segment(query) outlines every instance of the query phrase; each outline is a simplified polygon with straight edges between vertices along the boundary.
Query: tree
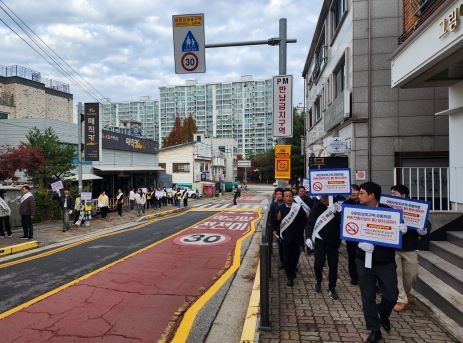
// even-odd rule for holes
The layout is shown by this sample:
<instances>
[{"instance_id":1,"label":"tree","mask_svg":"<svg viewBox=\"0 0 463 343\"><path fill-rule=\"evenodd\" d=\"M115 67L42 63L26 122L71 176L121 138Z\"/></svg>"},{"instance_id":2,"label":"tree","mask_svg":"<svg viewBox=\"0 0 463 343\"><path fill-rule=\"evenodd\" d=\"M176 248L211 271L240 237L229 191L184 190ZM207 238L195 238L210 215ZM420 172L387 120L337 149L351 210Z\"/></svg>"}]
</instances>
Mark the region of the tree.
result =
<instances>
[{"instance_id":1,"label":"tree","mask_svg":"<svg viewBox=\"0 0 463 343\"><path fill-rule=\"evenodd\" d=\"M17 148L12 148L8 146L3 146L0 150L0 181L10 179L13 181L17 181L16 172L18 171L33 172L41 168L45 164L45 160L43 156L42 151L38 148L31 147L25 144L20 144Z\"/></svg>"},{"instance_id":2,"label":"tree","mask_svg":"<svg viewBox=\"0 0 463 343\"><path fill-rule=\"evenodd\" d=\"M53 179L60 179L67 178L73 175L72 171L74 167L71 160L76 156L76 151L73 146L60 144L58 137L53 129L49 127L42 133L39 129L35 128L30 130L26 137L28 141L27 146L41 150L45 161L45 164L37 170L27 170L26 174L31 178L34 183L38 184L40 188L44 189L48 180Z\"/></svg>"},{"instance_id":3,"label":"tree","mask_svg":"<svg viewBox=\"0 0 463 343\"><path fill-rule=\"evenodd\" d=\"M179 144L183 142L182 138L182 126L180 118L176 116L173 129L172 130L164 139L163 142L163 146L166 147L175 145Z\"/></svg>"},{"instance_id":4,"label":"tree","mask_svg":"<svg viewBox=\"0 0 463 343\"><path fill-rule=\"evenodd\" d=\"M184 142L188 142L193 140L193 135L197 132L197 128L195 119L193 118L191 114L190 115L186 117L183 121L182 130L182 141Z\"/></svg>"}]
</instances>

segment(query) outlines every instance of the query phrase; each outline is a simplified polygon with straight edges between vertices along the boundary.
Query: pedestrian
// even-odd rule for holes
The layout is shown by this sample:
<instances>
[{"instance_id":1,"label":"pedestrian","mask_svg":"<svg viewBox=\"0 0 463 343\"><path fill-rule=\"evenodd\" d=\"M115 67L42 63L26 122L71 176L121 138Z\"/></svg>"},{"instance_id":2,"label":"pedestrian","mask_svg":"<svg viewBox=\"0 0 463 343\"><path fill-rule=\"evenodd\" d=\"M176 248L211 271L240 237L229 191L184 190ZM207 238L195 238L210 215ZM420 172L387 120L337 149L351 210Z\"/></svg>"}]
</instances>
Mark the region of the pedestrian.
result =
<instances>
[{"instance_id":1,"label":"pedestrian","mask_svg":"<svg viewBox=\"0 0 463 343\"><path fill-rule=\"evenodd\" d=\"M145 196L146 196L146 209L149 209L151 204L151 200L153 195L152 194L152 190L153 189L149 188L148 189Z\"/></svg>"},{"instance_id":2,"label":"pedestrian","mask_svg":"<svg viewBox=\"0 0 463 343\"><path fill-rule=\"evenodd\" d=\"M1 190L0 191L0 237L11 237L12 235L10 220L11 210L8 204L8 200L5 195L5 191ZM6 230L6 234L5 236L5 232Z\"/></svg>"},{"instance_id":3,"label":"pedestrian","mask_svg":"<svg viewBox=\"0 0 463 343\"><path fill-rule=\"evenodd\" d=\"M295 197L298 193L298 189L294 184L291 188L292 194L293 192L293 197Z\"/></svg>"},{"instance_id":4,"label":"pedestrian","mask_svg":"<svg viewBox=\"0 0 463 343\"><path fill-rule=\"evenodd\" d=\"M64 193L59 199L59 206L61 210L63 224L63 228L62 231L65 232L69 230L70 229L69 220L70 216L72 213L74 200L72 196L70 194L69 189L65 188L63 193Z\"/></svg>"},{"instance_id":5,"label":"pedestrian","mask_svg":"<svg viewBox=\"0 0 463 343\"><path fill-rule=\"evenodd\" d=\"M284 191L283 196L284 203L278 207L277 219L279 226L279 236L282 241L284 266L287 279L287 286L293 287L293 281L296 276L296 269L300 253L300 243L303 238L303 228L307 219L305 213L300 205L293 201L293 195L292 190L288 189Z\"/></svg>"},{"instance_id":6,"label":"pedestrian","mask_svg":"<svg viewBox=\"0 0 463 343\"><path fill-rule=\"evenodd\" d=\"M80 194L78 194L74 202L74 217L73 224L77 226L76 224L78 221L80 217L80 214L82 210L82 205L81 198Z\"/></svg>"},{"instance_id":7,"label":"pedestrian","mask_svg":"<svg viewBox=\"0 0 463 343\"><path fill-rule=\"evenodd\" d=\"M270 256L272 256L272 245L274 237L278 242L280 263L279 269L284 269L283 249L281 245L281 240L278 235L279 229L278 225L277 216L279 206L284 205L283 196L283 188L276 188L274 191L274 200L270 206L268 215L267 219L268 227L268 232L270 251Z\"/></svg>"},{"instance_id":8,"label":"pedestrian","mask_svg":"<svg viewBox=\"0 0 463 343\"><path fill-rule=\"evenodd\" d=\"M182 193L180 188L177 188L177 192L175 194L175 206L178 208L180 208L180 202L182 198Z\"/></svg>"},{"instance_id":9,"label":"pedestrian","mask_svg":"<svg viewBox=\"0 0 463 343\"><path fill-rule=\"evenodd\" d=\"M188 206L188 190L189 189L185 188L182 195L183 201L183 206L186 207Z\"/></svg>"},{"instance_id":10,"label":"pedestrian","mask_svg":"<svg viewBox=\"0 0 463 343\"><path fill-rule=\"evenodd\" d=\"M198 200L199 200L201 196L198 189L196 189L195 192L195 199Z\"/></svg>"},{"instance_id":11,"label":"pedestrian","mask_svg":"<svg viewBox=\"0 0 463 343\"><path fill-rule=\"evenodd\" d=\"M135 191L133 187L132 187L129 193L129 211L133 211L136 204L135 197Z\"/></svg>"},{"instance_id":12,"label":"pedestrian","mask_svg":"<svg viewBox=\"0 0 463 343\"><path fill-rule=\"evenodd\" d=\"M348 268L350 279L351 285L358 285L358 277L356 263L356 251L358 243L354 241L345 241L346 245L347 255L348 253ZM359 205L359 195L360 187L355 184L351 184L351 196L342 204L349 205Z\"/></svg>"},{"instance_id":13,"label":"pedestrian","mask_svg":"<svg viewBox=\"0 0 463 343\"><path fill-rule=\"evenodd\" d=\"M90 200L86 200L84 206L84 218L85 226L88 227L90 226L90 221L92 217L92 213L93 209L92 203Z\"/></svg>"},{"instance_id":14,"label":"pedestrian","mask_svg":"<svg viewBox=\"0 0 463 343\"><path fill-rule=\"evenodd\" d=\"M168 202L167 201L167 191L165 187L164 187L162 191L162 204L165 206L167 206Z\"/></svg>"},{"instance_id":15,"label":"pedestrian","mask_svg":"<svg viewBox=\"0 0 463 343\"><path fill-rule=\"evenodd\" d=\"M118 214L121 218L122 215L122 211L124 202L124 194L121 188L119 188L116 197L116 205Z\"/></svg>"},{"instance_id":16,"label":"pedestrian","mask_svg":"<svg viewBox=\"0 0 463 343\"><path fill-rule=\"evenodd\" d=\"M239 190L238 186L235 186L233 190L233 205L237 205L237 203L236 199L241 196L240 189Z\"/></svg>"},{"instance_id":17,"label":"pedestrian","mask_svg":"<svg viewBox=\"0 0 463 343\"><path fill-rule=\"evenodd\" d=\"M138 189L137 193L135 194L135 198L137 209L137 216L141 216L141 213L145 214L144 206L146 203L146 197L141 189Z\"/></svg>"},{"instance_id":18,"label":"pedestrian","mask_svg":"<svg viewBox=\"0 0 463 343\"><path fill-rule=\"evenodd\" d=\"M20 198L19 214L21 215L21 220L23 231L23 235L20 239L33 239L33 225L32 221L35 214L36 209L36 205L35 198L30 191L30 187L28 185L24 185L21 190L22 195Z\"/></svg>"},{"instance_id":19,"label":"pedestrian","mask_svg":"<svg viewBox=\"0 0 463 343\"><path fill-rule=\"evenodd\" d=\"M371 331L366 342L371 343L379 342L382 338L380 329L381 325L388 333L391 328L390 320L389 318L398 297L397 278L394 248L377 245L365 242L358 243L356 254L356 262L364 316L367 329ZM380 203L381 190L381 186L373 182L367 182L360 185L359 200L360 205L374 207L382 207L389 208L389 206ZM372 263L371 268L365 267L365 253L372 253ZM381 296L381 300L379 304L376 303L376 293L377 285ZM400 223L399 228L402 234L405 234L407 229L406 225Z\"/></svg>"},{"instance_id":20,"label":"pedestrian","mask_svg":"<svg viewBox=\"0 0 463 343\"><path fill-rule=\"evenodd\" d=\"M297 189L297 193L294 197L294 201L301 205L308 219L312 207L314 202L313 199L308 196L306 190L304 186L299 186ZM304 239L302 239L301 244L301 248L304 252L305 248ZM307 230L307 225L304 229L304 232L308 231ZM308 222L305 223L308 224Z\"/></svg>"},{"instance_id":21,"label":"pedestrian","mask_svg":"<svg viewBox=\"0 0 463 343\"><path fill-rule=\"evenodd\" d=\"M97 205L100 210L102 219L107 220L107 216L109 208L109 199L104 190L100 194L100 195L98 198L98 203Z\"/></svg>"},{"instance_id":22,"label":"pedestrian","mask_svg":"<svg viewBox=\"0 0 463 343\"><path fill-rule=\"evenodd\" d=\"M171 206L175 206L174 203L173 198L173 194L172 189L170 189L166 191L167 203L173 205Z\"/></svg>"},{"instance_id":23,"label":"pedestrian","mask_svg":"<svg viewBox=\"0 0 463 343\"><path fill-rule=\"evenodd\" d=\"M398 297L398 301L394 307L394 311L399 312L404 311L413 298L413 297L410 293L418 273L418 241L420 236L426 235L428 231L427 228L415 230L408 227L407 233L402 236L402 248L395 253L395 260L397 267ZM397 184L390 188L393 196L409 198L409 190L407 186L401 184Z\"/></svg>"},{"instance_id":24,"label":"pedestrian","mask_svg":"<svg viewBox=\"0 0 463 343\"><path fill-rule=\"evenodd\" d=\"M340 212L342 209L340 205L336 204L329 206L329 200L328 196L321 196L319 200L310 212L306 234L307 239L306 243L308 247L314 250L314 270L316 281L313 289L317 292L321 292L322 275L324 266L326 259L328 262L328 295L334 300L339 299L336 288L338 273L338 268L339 248L341 243L340 232L341 217Z\"/></svg>"}]
</instances>

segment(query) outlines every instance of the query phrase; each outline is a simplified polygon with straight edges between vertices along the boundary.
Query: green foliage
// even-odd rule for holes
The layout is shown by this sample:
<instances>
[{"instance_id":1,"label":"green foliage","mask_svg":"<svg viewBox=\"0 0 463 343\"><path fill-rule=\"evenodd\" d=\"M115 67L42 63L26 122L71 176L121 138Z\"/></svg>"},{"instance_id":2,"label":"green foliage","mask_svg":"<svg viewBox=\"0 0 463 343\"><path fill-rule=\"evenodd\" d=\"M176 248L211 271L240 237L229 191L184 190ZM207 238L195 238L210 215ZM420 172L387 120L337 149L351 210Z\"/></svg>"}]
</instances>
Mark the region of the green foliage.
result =
<instances>
[{"instance_id":1,"label":"green foliage","mask_svg":"<svg viewBox=\"0 0 463 343\"><path fill-rule=\"evenodd\" d=\"M64 146L60 144L58 137L53 129L50 127L43 132L36 128L30 130L26 137L28 141L27 145L31 147L40 149L45 160L45 164L37 170L27 170L26 175L31 178L34 183L39 185L39 188L45 188L48 181L52 179L59 179L68 178L74 174L72 172L73 168L72 159L76 154L75 148L71 146Z\"/></svg>"},{"instance_id":2,"label":"green foliage","mask_svg":"<svg viewBox=\"0 0 463 343\"><path fill-rule=\"evenodd\" d=\"M49 192L44 188L39 189L34 194L37 203L36 214L34 217L34 222L40 222L46 220L61 219L61 212L59 208L58 197L57 193L53 193Z\"/></svg>"}]
</instances>

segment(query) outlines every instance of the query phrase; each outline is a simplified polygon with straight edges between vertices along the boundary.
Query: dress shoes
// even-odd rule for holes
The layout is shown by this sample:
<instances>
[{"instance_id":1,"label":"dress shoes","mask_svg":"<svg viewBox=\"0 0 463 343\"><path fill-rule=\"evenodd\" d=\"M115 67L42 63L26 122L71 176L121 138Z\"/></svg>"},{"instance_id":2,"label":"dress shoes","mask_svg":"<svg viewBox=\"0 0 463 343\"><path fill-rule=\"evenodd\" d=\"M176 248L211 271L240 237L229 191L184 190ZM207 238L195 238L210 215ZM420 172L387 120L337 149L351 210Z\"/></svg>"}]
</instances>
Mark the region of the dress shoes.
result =
<instances>
[{"instance_id":1,"label":"dress shoes","mask_svg":"<svg viewBox=\"0 0 463 343\"><path fill-rule=\"evenodd\" d=\"M380 330L373 330L369 335L366 341L366 343L375 343L379 342L382 338L382 335Z\"/></svg>"},{"instance_id":2,"label":"dress shoes","mask_svg":"<svg viewBox=\"0 0 463 343\"><path fill-rule=\"evenodd\" d=\"M390 321L388 317L383 317L380 313L380 319L382 327L388 332L391 330L391 325Z\"/></svg>"},{"instance_id":3,"label":"dress shoes","mask_svg":"<svg viewBox=\"0 0 463 343\"><path fill-rule=\"evenodd\" d=\"M395 306L394 307L394 311L399 312L401 312L406 309L407 305L406 303L397 302Z\"/></svg>"}]
</instances>

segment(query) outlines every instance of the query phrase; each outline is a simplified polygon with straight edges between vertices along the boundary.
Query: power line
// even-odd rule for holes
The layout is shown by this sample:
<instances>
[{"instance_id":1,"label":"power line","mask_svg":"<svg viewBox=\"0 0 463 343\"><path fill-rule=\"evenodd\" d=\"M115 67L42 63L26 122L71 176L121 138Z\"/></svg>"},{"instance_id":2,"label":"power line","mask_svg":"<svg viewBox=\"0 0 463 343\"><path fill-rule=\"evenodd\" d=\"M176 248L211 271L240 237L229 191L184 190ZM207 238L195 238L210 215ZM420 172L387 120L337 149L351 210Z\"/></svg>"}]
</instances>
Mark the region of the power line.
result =
<instances>
[{"instance_id":1,"label":"power line","mask_svg":"<svg viewBox=\"0 0 463 343\"><path fill-rule=\"evenodd\" d=\"M42 44L46 46L49 50L73 72L79 78L87 85L95 91L101 98L105 98L105 96L100 92L90 83L84 78L55 51L35 33L35 31L28 26L6 3L2 0L0 0L1 3L20 21L33 35L39 39Z\"/></svg>"}]
</instances>

